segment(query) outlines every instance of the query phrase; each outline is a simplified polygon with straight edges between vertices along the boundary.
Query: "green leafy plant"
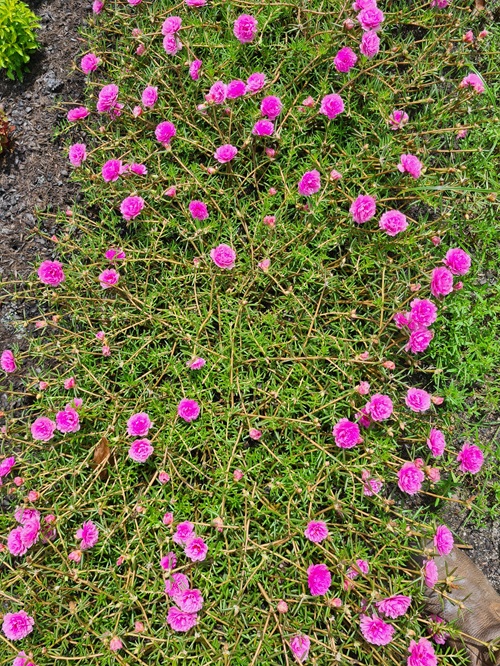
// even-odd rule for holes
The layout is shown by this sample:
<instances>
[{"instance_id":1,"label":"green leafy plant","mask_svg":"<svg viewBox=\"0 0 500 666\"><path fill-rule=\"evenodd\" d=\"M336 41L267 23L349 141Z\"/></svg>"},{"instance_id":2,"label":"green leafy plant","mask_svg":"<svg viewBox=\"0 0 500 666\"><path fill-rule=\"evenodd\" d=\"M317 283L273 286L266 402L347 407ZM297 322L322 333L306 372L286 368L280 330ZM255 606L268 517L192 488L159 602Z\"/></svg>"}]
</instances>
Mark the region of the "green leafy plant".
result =
<instances>
[{"instance_id":1,"label":"green leafy plant","mask_svg":"<svg viewBox=\"0 0 500 666\"><path fill-rule=\"evenodd\" d=\"M25 3L19 0L0 0L0 69L5 69L8 77L12 79L17 77L22 80L24 67L28 62L32 53L38 46L35 30L39 27L39 19L29 8Z\"/></svg>"}]
</instances>

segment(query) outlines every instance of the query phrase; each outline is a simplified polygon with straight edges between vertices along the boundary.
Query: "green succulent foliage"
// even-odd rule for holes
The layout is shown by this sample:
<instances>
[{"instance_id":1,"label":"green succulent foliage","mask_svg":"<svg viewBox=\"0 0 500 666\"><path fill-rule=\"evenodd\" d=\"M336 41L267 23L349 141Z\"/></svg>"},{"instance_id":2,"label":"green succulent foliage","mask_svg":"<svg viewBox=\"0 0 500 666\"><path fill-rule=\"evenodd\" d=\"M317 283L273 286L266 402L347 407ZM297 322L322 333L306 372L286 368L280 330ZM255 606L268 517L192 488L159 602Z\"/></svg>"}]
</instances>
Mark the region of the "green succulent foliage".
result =
<instances>
[{"instance_id":1,"label":"green succulent foliage","mask_svg":"<svg viewBox=\"0 0 500 666\"><path fill-rule=\"evenodd\" d=\"M22 80L24 67L29 61L31 54L39 47L35 32L40 25L39 19L22 0L0 0L0 70L6 70L7 77L13 79L17 77Z\"/></svg>"}]
</instances>

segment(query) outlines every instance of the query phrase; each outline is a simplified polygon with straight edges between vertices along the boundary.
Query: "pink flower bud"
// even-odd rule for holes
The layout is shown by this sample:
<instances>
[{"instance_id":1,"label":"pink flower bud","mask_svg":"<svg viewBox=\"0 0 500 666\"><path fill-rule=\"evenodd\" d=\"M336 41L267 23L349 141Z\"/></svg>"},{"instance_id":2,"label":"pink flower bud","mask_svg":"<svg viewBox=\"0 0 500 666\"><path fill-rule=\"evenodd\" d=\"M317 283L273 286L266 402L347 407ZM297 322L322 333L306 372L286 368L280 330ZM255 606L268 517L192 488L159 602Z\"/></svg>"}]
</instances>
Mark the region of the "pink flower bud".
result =
<instances>
[{"instance_id":1,"label":"pink flower bud","mask_svg":"<svg viewBox=\"0 0 500 666\"><path fill-rule=\"evenodd\" d=\"M282 614L286 613L288 610L288 605L284 600L280 600L277 605L277 611Z\"/></svg>"},{"instance_id":2,"label":"pink flower bud","mask_svg":"<svg viewBox=\"0 0 500 666\"><path fill-rule=\"evenodd\" d=\"M343 25L346 30L351 30L355 27L355 23L352 19L348 18L344 21Z\"/></svg>"},{"instance_id":3,"label":"pink flower bud","mask_svg":"<svg viewBox=\"0 0 500 666\"><path fill-rule=\"evenodd\" d=\"M243 473L240 469L236 469L233 473L233 479L238 482L239 481L243 478Z\"/></svg>"},{"instance_id":4,"label":"pink flower bud","mask_svg":"<svg viewBox=\"0 0 500 666\"><path fill-rule=\"evenodd\" d=\"M141 106L138 105L133 108L133 112L132 112L134 117L138 117L143 114L143 110Z\"/></svg>"},{"instance_id":5,"label":"pink flower bud","mask_svg":"<svg viewBox=\"0 0 500 666\"><path fill-rule=\"evenodd\" d=\"M432 243L436 246L438 246L441 244L442 240L439 236L433 236L431 239Z\"/></svg>"},{"instance_id":6,"label":"pink flower bud","mask_svg":"<svg viewBox=\"0 0 500 666\"><path fill-rule=\"evenodd\" d=\"M382 365L383 367L390 370L394 370L395 368L395 363L391 361L386 361L382 363Z\"/></svg>"}]
</instances>

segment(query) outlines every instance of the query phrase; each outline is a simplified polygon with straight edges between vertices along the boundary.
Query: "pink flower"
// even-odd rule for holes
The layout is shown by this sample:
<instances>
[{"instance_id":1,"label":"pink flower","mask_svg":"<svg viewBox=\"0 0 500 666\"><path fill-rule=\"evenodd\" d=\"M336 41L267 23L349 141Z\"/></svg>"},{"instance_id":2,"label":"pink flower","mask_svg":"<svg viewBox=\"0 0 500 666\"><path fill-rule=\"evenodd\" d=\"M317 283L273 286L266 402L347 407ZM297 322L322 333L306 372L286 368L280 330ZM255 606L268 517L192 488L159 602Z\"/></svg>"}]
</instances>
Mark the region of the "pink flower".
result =
<instances>
[{"instance_id":1,"label":"pink flower","mask_svg":"<svg viewBox=\"0 0 500 666\"><path fill-rule=\"evenodd\" d=\"M202 7L206 5L207 4L207 0L185 0L185 4L190 7Z\"/></svg>"},{"instance_id":2,"label":"pink flower","mask_svg":"<svg viewBox=\"0 0 500 666\"><path fill-rule=\"evenodd\" d=\"M238 152L238 149L230 144L226 144L221 146L215 151L214 156L215 159L222 164L227 163L234 159Z\"/></svg>"},{"instance_id":3,"label":"pink flower","mask_svg":"<svg viewBox=\"0 0 500 666\"><path fill-rule=\"evenodd\" d=\"M347 73L350 69L354 67L357 61L357 56L351 48L347 47L344 47L339 50L334 59L334 65L338 72Z\"/></svg>"},{"instance_id":4,"label":"pink flower","mask_svg":"<svg viewBox=\"0 0 500 666\"><path fill-rule=\"evenodd\" d=\"M74 122L86 118L91 112L85 107L78 107L69 110L67 114L67 118L69 122Z\"/></svg>"},{"instance_id":5,"label":"pink flower","mask_svg":"<svg viewBox=\"0 0 500 666\"><path fill-rule=\"evenodd\" d=\"M398 472L398 486L400 490L410 495L413 495L419 492L425 477L424 473L412 462L406 462Z\"/></svg>"},{"instance_id":6,"label":"pink flower","mask_svg":"<svg viewBox=\"0 0 500 666\"><path fill-rule=\"evenodd\" d=\"M409 173L412 178L417 179L421 176L422 164L419 159L415 156L411 154L402 154L400 157L400 164L397 165L398 170L402 173Z\"/></svg>"},{"instance_id":7,"label":"pink flower","mask_svg":"<svg viewBox=\"0 0 500 666\"><path fill-rule=\"evenodd\" d=\"M96 107L98 112L110 112L116 105L119 92L118 86L114 84L110 84L105 86L100 90L98 98L97 107Z\"/></svg>"},{"instance_id":8,"label":"pink flower","mask_svg":"<svg viewBox=\"0 0 500 666\"><path fill-rule=\"evenodd\" d=\"M38 277L42 283L52 286L57 286L65 280L65 277L61 262L46 260L40 266L38 270Z\"/></svg>"},{"instance_id":9,"label":"pink flower","mask_svg":"<svg viewBox=\"0 0 500 666\"><path fill-rule=\"evenodd\" d=\"M389 396L377 393L372 396L371 400L367 403L366 408L367 413L369 414L374 421L380 421L388 419L392 415L393 409L393 404Z\"/></svg>"},{"instance_id":10,"label":"pink flower","mask_svg":"<svg viewBox=\"0 0 500 666\"><path fill-rule=\"evenodd\" d=\"M199 220L206 220L209 216L208 210L206 204L201 201L197 200L192 200L189 204L189 210L193 218Z\"/></svg>"},{"instance_id":11,"label":"pink flower","mask_svg":"<svg viewBox=\"0 0 500 666\"><path fill-rule=\"evenodd\" d=\"M410 640L410 645L408 649L410 653L410 655L407 660L407 666L437 666L438 663L436 654L432 645L426 638L420 638L417 644L414 640Z\"/></svg>"},{"instance_id":12,"label":"pink flower","mask_svg":"<svg viewBox=\"0 0 500 666\"><path fill-rule=\"evenodd\" d=\"M410 351L413 353L417 353L425 351L428 347L434 336L434 332L425 327L421 326L411 332L408 342L405 348L407 352Z\"/></svg>"},{"instance_id":13,"label":"pink flower","mask_svg":"<svg viewBox=\"0 0 500 666\"><path fill-rule=\"evenodd\" d=\"M459 85L460 88L472 87L476 93L483 93L485 89L484 83L478 75L474 73L470 73L463 79Z\"/></svg>"},{"instance_id":14,"label":"pink flower","mask_svg":"<svg viewBox=\"0 0 500 666\"><path fill-rule=\"evenodd\" d=\"M7 349L2 352L0 359L0 365L3 370L8 373L16 372L17 366L15 360L14 355L12 351Z\"/></svg>"},{"instance_id":15,"label":"pink flower","mask_svg":"<svg viewBox=\"0 0 500 666\"><path fill-rule=\"evenodd\" d=\"M359 195L353 202L350 207L350 212L355 223L362 224L369 220L375 215L376 209L376 201L374 197L367 195Z\"/></svg>"},{"instance_id":16,"label":"pink flower","mask_svg":"<svg viewBox=\"0 0 500 666\"><path fill-rule=\"evenodd\" d=\"M105 269L99 276L99 280L100 284L103 289L107 289L112 287L118 284L120 275L115 269Z\"/></svg>"},{"instance_id":17,"label":"pink flower","mask_svg":"<svg viewBox=\"0 0 500 666\"><path fill-rule=\"evenodd\" d=\"M12 666L36 666L26 655L25 651L20 651L17 656L12 663Z\"/></svg>"},{"instance_id":18,"label":"pink flower","mask_svg":"<svg viewBox=\"0 0 500 666\"><path fill-rule=\"evenodd\" d=\"M393 130L401 129L408 122L409 118L408 114L402 110L394 109L390 115L388 120L391 128Z\"/></svg>"},{"instance_id":19,"label":"pink flower","mask_svg":"<svg viewBox=\"0 0 500 666\"><path fill-rule=\"evenodd\" d=\"M235 469L233 473L233 477L234 481L239 482L243 477L243 471L239 469Z\"/></svg>"},{"instance_id":20,"label":"pink flower","mask_svg":"<svg viewBox=\"0 0 500 666\"><path fill-rule=\"evenodd\" d=\"M80 428L79 420L79 416L75 409L69 406L67 406L64 411L61 411L56 414L56 426L59 431L63 433L68 433L77 432Z\"/></svg>"},{"instance_id":21,"label":"pink flower","mask_svg":"<svg viewBox=\"0 0 500 666\"><path fill-rule=\"evenodd\" d=\"M364 441L360 434L359 425L346 418L342 418L335 425L332 433L335 439L336 445L341 448L349 449Z\"/></svg>"},{"instance_id":22,"label":"pink flower","mask_svg":"<svg viewBox=\"0 0 500 666\"><path fill-rule=\"evenodd\" d=\"M262 119L257 121L254 125L252 129L252 134L258 136L271 136L274 131L274 124L270 120Z\"/></svg>"},{"instance_id":23,"label":"pink flower","mask_svg":"<svg viewBox=\"0 0 500 666\"><path fill-rule=\"evenodd\" d=\"M276 216L274 215L268 215L263 218L263 224L272 228L276 227Z\"/></svg>"},{"instance_id":24,"label":"pink flower","mask_svg":"<svg viewBox=\"0 0 500 666\"><path fill-rule=\"evenodd\" d=\"M102 350L102 354L107 357L108 356L110 356L111 352L110 347L107 345L103 345Z\"/></svg>"},{"instance_id":25,"label":"pink flower","mask_svg":"<svg viewBox=\"0 0 500 666\"><path fill-rule=\"evenodd\" d=\"M290 648L295 658L297 659L299 663L303 663L307 660L310 648L310 640L308 636L303 634L298 634L291 639L289 643Z\"/></svg>"},{"instance_id":26,"label":"pink flower","mask_svg":"<svg viewBox=\"0 0 500 666\"><path fill-rule=\"evenodd\" d=\"M163 39L163 47L165 51L168 55L175 55L178 51L182 49L182 44L176 34L171 33L167 33Z\"/></svg>"},{"instance_id":27,"label":"pink flower","mask_svg":"<svg viewBox=\"0 0 500 666\"><path fill-rule=\"evenodd\" d=\"M329 94L322 99L319 113L327 116L331 120L344 111L344 103L342 99L339 95L335 94Z\"/></svg>"},{"instance_id":28,"label":"pink flower","mask_svg":"<svg viewBox=\"0 0 500 666\"><path fill-rule=\"evenodd\" d=\"M12 456L4 459L0 462L0 479L3 477L8 475L13 467L15 466L16 462L16 458Z\"/></svg>"},{"instance_id":29,"label":"pink flower","mask_svg":"<svg viewBox=\"0 0 500 666\"><path fill-rule=\"evenodd\" d=\"M64 388L67 390L69 390L75 387L76 385L76 381L74 377L73 376L68 378L64 381Z\"/></svg>"},{"instance_id":30,"label":"pink flower","mask_svg":"<svg viewBox=\"0 0 500 666\"><path fill-rule=\"evenodd\" d=\"M369 571L369 566L368 562L362 559L356 559L356 565L359 571L353 567L351 567L347 570L346 575L349 580L353 580L358 577L360 572L363 574L367 574Z\"/></svg>"},{"instance_id":31,"label":"pink flower","mask_svg":"<svg viewBox=\"0 0 500 666\"><path fill-rule=\"evenodd\" d=\"M185 521L178 524L176 532L173 536L173 541L178 544L186 543L188 540L194 536L194 524L189 521Z\"/></svg>"},{"instance_id":32,"label":"pink flower","mask_svg":"<svg viewBox=\"0 0 500 666\"><path fill-rule=\"evenodd\" d=\"M100 59L92 53L84 55L80 63L81 68L85 75L87 75L91 72L96 70L100 61Z\"/></svg>"},{"instance_id":33,"label":"pink flower","mask_svg":"<svg viewBox=\"0 0 500 666\"><path fill-rule=\"evenodd\" d=\"M377 0L355 0L355 1L352 5L353 10L357 12L361 11L361 10L377 6Z\"/></svg>"},{"instance_id":34,"label":"pink flower","mask_svg":"<svg viewBox=\"0 0 500 666\"><path fill-rule=\"evenodd\" d=\"M439 457L443 454L446 444L444 434L440 430L432 428L430 432L429 436L427 440L427 444L431 452L434 457Z\"/></svg>"},{"instance_id":35,"label":"pink flower","mask_svg":"<svg viewBox=\"0 0 500 666\"><path fill-rule=\"evenodd\" d=\"M455 248L448 250L443 261L443 262L454 275L465 275L470 270L471 264L471 257L463 250L459 248Z\"/></svg>"},{"instance_id":36,"label":"pink flower","mask_svg":"<svg viewBox=\"0 0 500 666\"><path fill-rule=\"evenodd\" d=\"M288 612L288 605L284 600L280 600L277 605L276 608L279 613L283 614L287 612Z\"/></svg>"},{"instance_id":37,"label":"pink flower","mask_svg":"<svg viewBox=\"0 0 500 666\"><path fill-rule=\"evenodd\" d=\"M325 564L318 564L316 565L312 565L307 569L308 579L308 586L312 596L318 596L326 594L329 590L331 585L331 576L330 572Z\"/></svg>"},{"instance_id":38,"label":"pink flower","mask_svg":"<svg viewBox=\"0 0 500 666\"><path fill-rule=\"evenodd\" d=\"M189 399L182 399L179 404L177 409L177 413L180 418L187 422L190 422L198 418L200 413L200 409L199 405L195 400Z\"/></svg>"},{"instance_id":39,"label":"pink flower","mask_svg":"<svg viewBox=\"0 0 500 666\"><path fill-rule=\"evenodd\" d=\"M94 0L92 7L93 13L97 14L101 13L101 12L104 7L104 2L101 0Z\"/></svg>"},{"instance_id":40,"label":"pink flower","mask_svg":"<svg viewBox=\"0 0 500 666\"><path fill-rule=\"evenodd\" d=\"M176 129L173 123L165 121L158 124L155 130L155 135L157 140L165 146L169 145L171 140L176 134Z\"/></svg>"},{"instance_id":41,"label":"pink flower","mask_svg":"<svg viewBox=\"0 0 500 666\"><path fill-rule=\"evenodd\" d=\"M437 644L444 645L449 637L449 633L442 631L437 631L432 627L428 627L428 631L431 635L431 639ZM431 621L437 624L440 624L444 622L443 618L436 615L430 615L429 618Z\"/></svg>"},{"instance_id":42,"label":"pink flower","mask_svg":"<svg viewBox=\"0 0 500 666\"><path fill-rule=\"evenodd\" d=\"M214 248L210 252L210 256L212 260L219 268L228 270L233 268L235 264L236 257L236 253L233 248L225 244L221 244Z\"/></svg>"},{"instance_id":43,"label":"pink flower","mask_svg":"<svg viewBox=\"0 0 500 666\"><path fill-rule=\"evenodd\" d=\"M73 562L78 563L81 561L82 555L82 551L80 550L74 550L76 551L71 551L68 555L68 559Z\"/></svg>"},{"instance_id":44,"label":"pink flower","mask_svg":"<svg viewBox=\"0 0 500 666\"><path fill-rule=\"evenodd\" d=\"M271 96L264 97L262 101L260 106L261 114L267 117L271 120L273 120L280 115L283 107L281 100L277 96L269 95Z\"/></svg>"},{"instance_id":45,"label":"pink flower","mask_svg":"<svg viewBox=\"0 0 500 666\"><path fill-rule=\"evenodd\" d=\"M256 72L250 75L247 80L247 84L246 88L248 93L253 94L258 92L264 87L266 78L263 73Z\"/></svg>"},{"instance_id":46,"label":"pink flower","mask_svg":"<svg viewBox=\"0 0 500 666\"><path fill-rule=\"evenodd\" d=\"M172 552L168 552L167 555L161 558L160 563L161 567L165 570L169 570L174 569L177 564L177 559L176 555Z\"/></svg>"},{"instance_id":47,"label":"pink flower","mask_svg":"<svg viewBox=\"0 0 500 666\"><path fill-rule=\"evenodd\" d=\"M102 167L101 172L103 179L107 182L112 182L117 181L119 177L123 172L122 160L112 159L106 162Z\"/></svg>"},{"instance_id":48,"label":"pink flower","mask_svg":"<svg viewBox=\"0 0 500 666\"><path fill-rule=\"evenodd\" d=\"M162 35L172 34L178 32L182 25L182 18L175 16L169 16L163 23L161 33L162 31Z\"/></svg>"},{"instance_id":49,"label":"pink flower","mask_svg":"<svg viewBox=\"0 0 500 666\"><path fill-rule=\"evenodd\" d=\"M227 99L235 99L240 97L244 95L246 91L246 84L241 80L231 80L227 85Z\"/></svg>"},{"instance_id":50,"label":"pink flower","mask_svg":"<svg viewBox=\"0 0 500 666\"><path fill-rule=\"evenodd\" d=\"M82 143L78 143L70 146L68 155L70 163L75 167L79 167L86 158L87 157L86 150L86 145Z\"/></svg>"},{"instance_id":51,"label":"pink flower","mask_svg":"<svg viewBox=\"0 0 500 666\"><path fill-rule=\"evenodd\" d=\"M185 547L185 555L193 562L206 560L205 559L208 551L208 547L202 538L194 536L187 540Z\"/></svg>"},{"instance_id":52,"label":"pink flower","mask_svg":"<svg viewBox=\"0 0 500 666\"><path fill-rule=\"evenodd\" d=\"M8 535L7 540L7 546L10 553L11 554L16 557L23 556L27 552L28 548L23 542L21 534L22 534L22 528L18 527L11 531Z\"/></svg>"},{"instance_id":53,"label":"pink flower","mask_svg":"<svg viewBox=\"0 0 500 666\"><path fill-rule=\"evenodd\" d=\"M167 196L172 198L176 196L177 191L175 186L168 187L164 194Z\"/></svg>"},{"instance_id":54,"label":"pink flower","mask_svg":"<svg viewBox=\"0 0 500 666\"><path fill-rule=\"evenodd\" d=\"M304 532L305 537L309 540L314 543L319 543L327 538L329 533L327 527L326 523L322 521L310 521L307 526Z\"/></svg>"},{"instance_id":55,"label":"pink flower","mask_svg":"<svg viewBox=\"0 0 500 666\"><path fill-rule=\"evenodd\" d=\"M416 298L411 301L410 306L411 311L410 316L411 322L427 327L433 324L437 318L437 307L433 302L428 299L420 299Z\"/></svg>"},{"instance_id":56,"label":"pink flower","mask_svg":"<svg viewBox=\"0 0 500 666\"><path fill-rule=\"evenodd\" d=\"M422 389L414 388L409 388L405 399L405 403L413 412L425 412L430 408L431 404L431 397L429 393Z\"/></svg>"},{"instance_id":57,"label":"pink flower","mask_svg":"<svg viewBox=\"0 0 500 666\"><path fill-rule=\"evenodd\" d=\"M310 196L316 193L320 190L321 186L321 181L320 174L316 169L311 171L305 172L298 184L298 191L300 195L306 196Z\"/></svg>"},{"instance_id":58,"label":"pink flower","mask_svg":"<svg viewBox=\"0 0 500 666\"><path fill-rule=\"evenodd\" d=\"M141 97L143 106L149 108L153 108L156 103L158 99L158 87L149 86L144 89Z\"/></svg>"},{"instance_id":59,"label":"pink flower","mask_svg":"<svg viewBox=\"0 0 500 666\"><path fill-rule=\"evenodd\" d=\"M145 203L143 198L139 196L131 196L126 198L121 202L120 210L125 220L129 221L133 219L139 215L143 209Z\"/></svg>"},{"instance_id":60,"label":"pink flower","mask_svg":"<svg viewBox=\"0 0 500 666\"><path fill-rule=\"evenodd\" d=\"M379 228L385 231L390 236L394 236L403 231L408 227L408 223L404 214L397 210L391 210L383 213L379 221Z\"/></svg>"},{"instance_id":61,"label":"pink flower","mask_svg":"<svg viewBox=\"0 0 500 666\"><path fill-rule=\"evenodd\" d=\"M379 493L383 485L383 481L376 479L370 478L369 476L363 480L365 481L363 488L363 494L366 496L371 496L375 495Z\"/></svg>"},{"instance_id":62,"label":"pink flower","mask_svg":"<svg viewBox=\"0 0 500 666\"><path fill-rule=\"evenodd\" d=\"M146 175L147 173L147 169L145 165L138 163L133 162L127 165L125 165L124 170L133 173L137 175Z\"/></svg>"},{"instance_id":63,"label":"pink flower","mask_svg":"<svg viewBox=\"0 0 500 666\"><path fill-rule=\"evenodd\" d=\"M15 512L14 516L18 523L25 524L28 520L32 520L34 518L40 520L40 513L35 509L25 508L27 509L19 508Z\"/></svg>"},{"instance_id":64,"label":"pink flower","mask_svg":"<svg viewBox=\"0 0 500 666\"><path fill-rule=\"evenodd\" d=\"M143 412L133 414L128 420L127 423L127 435L135 437L141 437L147 435L152 423L147 413Z\"/></svg>"},{"instance_id":65,"label":"pink flower","mask_svg":"<svg viewBox=\"0 0 500 666\"><path fill-rule=\"evenodd\" d=\"M362 9L357 16L357 18L363 30L367 31L370 30L377 30L380 26L384 19L384 15L382 11L375 6L371 6L364 9Z\"/></svg>"},{"instance_id":66,"label":"pink flower","mask_svg":"<svg viewBox=\"0 0 500 666\"><path fill-rule=\"evenodd\" d=\"M197 624L198 618L197 613L186 613L174 606L169 608L167 616L167 622L174 631L181 632L187 632ZM200 2L200 0L186 0L186 3ZM203 4L207 0L202 0ZM190 5L193 6L200 6L198 5Z\"/></svg>"},{"instance_id":67,"label":"pink flower","mask_svg":"<svg viewBox=\"0 0 500 666\"><path fill-rule=\"evenodd\" d=\"M391 642L395 630L393 626L385 622L380 618L375 615L369 616L365 615L361 615L360 620L360 626L361 632L366 641L375 645L386 645Z\"/></svg>"},{"instance_id":68,"label":"pink flower","mask_svg":"<svg viewBox=\"0 0 500 666\"><path fill-rule=\"evenodd\" d=\"M372 30L368 30L363 33L361 41L359 47L360 51L366 58L370 59L374 57L379 53L380 47L380 39L376 31Z\"/></svg>"},{"instance_id":69,"label":"pink flower","mask_svg":"<svg viewBox=\"0 0 500 666\"><path fill-rule=\"evenodd\" d=\"M202 66L202 61L198 59L197 59L190 63L189 70L189 74L192 80L198 80L200 75L200 70Z\"/></svg>"},{"instance_id":70,"label":"pink flower","mask_svg":"<svg viewBox=\"0 0 500 666\"><path fill-rule=\"evenodd\" d=\"M226 99L227 95L227 88L226 84L222 81L216 81L211 87L209 91L208 95L206 95L206 101L210 103L214 103L220 105L224 103Z\"/></svg>"},{"instance_id":71,"label":"pink flower","mask_svg":"<svg viewBox=\"0 0 500 666\"><path fill-rule=\"evenodd\" d=\"M257 34L258 22L253 16L246 14L242 14L234 22L233 32L236 38L243 44L252 42Z\"/></svg>"},{"instance_id":72,"label":"pink flower","mask_svg":"<svg viewBox=\"0 0 500 666\"><path fill-rule=\"evenodd\" d=\"M170 578L165 581L165 593L174 598L184 590L189 588L189 582L187 578L184 574L180 573L175 573Z\"/></svg>"},{"instance_id":73,"label":"pink flower","mask_svg":"<svg viewBox=\"0 0 500 666\"><path fill-rule=\"evenodd\" d=\"M468 30L463 36L462 40L466 43L473 43L474 41L474 34L472 30Z\"/></svg>"},{"instance_id":74,"label":"pink flower","mask_svg":"<svg viewBox=\"0 0 500 666\"><path fill-rule=\"evenodd\" d=\"M380 612L393 619L403 616L407 611L411 603L411 597L403 595L394 595L394 596L381 600L375 604L377 608Z\"/></svg>"},{"instance_id":75,"label":"pink flower","mask_svg":"<svg viewBox=\"0 0 500 666\"><path fill-rule=\"evenodd\" d=\"M201 610L204 602L203 598L199 589L190 589L186 590L183 590L180 594L175 596L174 601L183 612L190 613L195 613Z\"/></svg>"},{"instance_id":76,"label":"pink flower","mask_svg":"<svg viewBox=\"0 0 500 666\"><path fill-rule=\"evenodd\" d=\"M437 527L436 532L434 538L434 544L436 548L439 555L442 556L448 555L452 551L454 543L453 535L449 529L445 525L441 525Z\"/></svg>"},{"instance_id":77,"label":"pink flower","mask_svg":"<svg viewBox=\"0 0 500 666\"><path fill-rule=\"evenodd\" d=\"M99 536L99 531L96 525L91 521L84 522L81 528L76 531L75 538L82 541L79 546L81 550L85 550L89 549L93 547L97 544Z\"/></svg>"},{"instance_id":78,"label":"pink flower","mask_svg":"<svg viewBox=\"0 0 500 666\"><path fill-rule=\"evenodd\" d=\"M430 6L433 7L444 8L448 7L449 3L449 0L431 0Z\"/></svg>"},{"instance_id":79,"label":"pink flower","mask_svg":"<svg viewBox=\"0 0 500 666\"><path fill-rule=\"evenodd\" d=\"M3 618L2 630L4 634L8 639L13 641L23 639L33 631L34 623L34 619L28 615L23 609L21 611L13 613L6 613Z\"/></svg>"},{"instance_id":80,"label":"pink flower","mask_svg":"<svg viewBox=\"0 0 500 666\"><path fill-rule=\"evenodd\" d=\"M370 385L367 381L363 381L356 387L356 391L361 395L367 395L370 391Z\"/></svg>"},{"instance_id":81,"label":"pink flower","mask_svg":"<svg viewBox=\"0 0 500 666\"><path fill-rule=\"evenodd\" d=\"M453 274L447 268L441 267L437 267L432 271L431 278L431 293L437 298L447 295L453 291Z\"/></svg>"},{"instance_id":82,"label":"pink flower","mask_svg":"<svg viewBox=\"0 0 500 666\"><path fill-rule=\"evenodd\" d=\"M336 181L342 179L342 173L341 173L335 169L331 171L329 177L331 181Z\"/></svg>"},{"instance_id":83,"label":"pink flower","mask_svg":"<svg viewBox=\"0 0 500 666\"><path fill-rule=\"evenodd\" d=\"M200 369L205 366L206 362L206 360L200 357L195 357L190 361L186 364L189 369L196 370Z\"/></svg>"},{"instance_id":84,"label":"pink flower","mask_svg":"<svg viewBox=\"0 0 500 666\"><path fill-rule=\"evenodd\" d=\"M144 463L154 452L154 448L151 443L148 439L143 438L134 441L131 445L128 451L128 456L133 460L140 463Z\"/></svg>"},{"instance_id":85,"label":"pink flower","mask_svg":"<svg viewBox=\"0 0 500 666\"><path fill-rule=\"evenodd\" d=\"M166 512L163 517L162 519L162 523L166 526L168 526L172 525L174 520L174 516L172 512ZM181 525L191 525L191 531L192 529L192 524L190 523L186 523ZM183 529L185 528L181 528L181 534Z\"/></svg>"},{"instance_id":86,"label":"pink flower","mask_svg":"<svg viewBox=\"0 0 500 666\"><path fill-rule=\"evenodd\" d=\"M56 423L51 420L47 417L40 417L35 420L31 426L31 433L34 439L38 441L49 441L53 436L56 429Z\"/></svg>"},{"instance_id":87,"label":"pink flower","mask_svg":"<svg viewBox=\"0 0 500 666\"><path fill-rule=\"evenodd\" d=\"M250 428L249 433L249 437L254 440L259 440L262 436L262 431L258 429L254 428Z\"/></svg>"},{"instance_id":88,"label":"pink flower","mask_svg":"<svg viewBox=\"0 0 500 666\"><path fill-rule=\"evenodd\" d=\"M463 472L468 472L474 474L480 471L484 461L484 454L480 448L467 442L463 445L456 458L458 462L460 462L459 470Z\"/></svg>"},{"instance_id":89,"label":"pink flower","mask_svg":"<svg viewBox=\"0 0 500 666\"><path fill-rule=\"evenodd\" d=\"M432 560L427 560L423 568L423 572L425 584L428 588L432 589L437 583L439 578L438 569L435 561L431 559Z\"/></svg>"},{"instance_id":90,"label":"pink flower","mask_svg":"<svg viewBox=\"0 0 500 666\"><path fill-rule=\"evenodd\" d=\"M258 267L264 272L268 272L271 263L270 259L266 259L268 258L265 259L258 263Z\"/></svg>"},{"instance_id":91,"label":"pink flower","mask_svg":"<svg viewBox=\"0 0 500 666\"><path fill-rule=\"evenodd\" d=\"M34 517L25 522L20 530L20 537L23 545L28 549L37 542L39 537L41 528L40 523L39 517Z\"/></svg>"}]
</instances>

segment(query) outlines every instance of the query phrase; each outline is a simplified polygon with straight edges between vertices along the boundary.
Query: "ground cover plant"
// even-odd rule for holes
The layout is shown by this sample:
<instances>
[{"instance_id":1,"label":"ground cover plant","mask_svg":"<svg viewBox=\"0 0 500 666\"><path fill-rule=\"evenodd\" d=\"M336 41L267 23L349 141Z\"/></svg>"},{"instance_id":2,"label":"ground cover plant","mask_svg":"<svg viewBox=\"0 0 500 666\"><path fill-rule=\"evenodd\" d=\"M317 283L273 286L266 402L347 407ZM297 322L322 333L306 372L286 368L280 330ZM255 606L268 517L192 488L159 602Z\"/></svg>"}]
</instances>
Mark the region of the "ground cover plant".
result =
<instances>
[{"instance_id":1,"label":"ground cover plant","mask_svg":"<svg viewBox=\"0 0 500 666\"><path fill-rule=\"evenodd\" d=\"M450 581L436 581L424 543L447 553L454 541L433 510L461 486L472 488L483 463L483 447L456 438L456 412L463 407L465 378L453 376L474 369L476 382L484 369L460 359L468 337L463 315L480 265L487 265L474 241L481 228L484 257L496 238L493 212L496 177L491 159L477 148L497 139L491 34L485 32L481 15L447 2L295 2L105 2L98 2L79 65L89 77L86 98L68 110L67 155L87 202L62 214L53 257L41 257L35 275L18 297L40 305L28 353L4 350L1 363L8 379L24 374L26 404L4 414L1 476L9 509L2 517L2 639L15 663L252 664L424 664L465 664L463 655L446 646L442 625L422 612L423 591L431 586L445 594Z\"/></svg>"}]
</instances>

